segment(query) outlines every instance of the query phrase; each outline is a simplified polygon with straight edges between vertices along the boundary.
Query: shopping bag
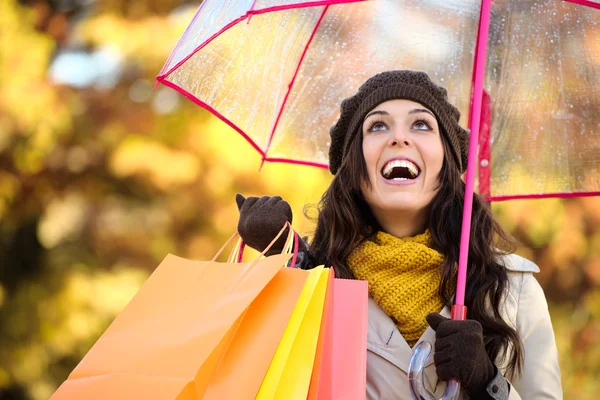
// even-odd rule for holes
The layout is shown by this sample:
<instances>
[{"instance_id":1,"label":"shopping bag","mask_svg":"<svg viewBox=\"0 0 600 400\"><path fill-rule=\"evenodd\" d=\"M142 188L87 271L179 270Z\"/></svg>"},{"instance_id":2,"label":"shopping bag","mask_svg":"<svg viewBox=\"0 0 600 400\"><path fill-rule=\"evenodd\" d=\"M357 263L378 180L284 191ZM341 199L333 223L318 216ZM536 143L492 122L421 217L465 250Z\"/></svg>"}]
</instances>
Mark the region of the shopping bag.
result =
<instances>
[{"instance_id":1,"label":"shopping bag","mask_svg":"<svg viewBox=\"0 0 600 400\"><path fill-rule=\"evenodd\" d=\"M254 302L264 292L269 298L283 291L281 286L295 275L293 287L299 297L304 288L304 277L296 271L282 269L292 255L282 254L243 263L231 263L191 261L171 255L167 256L128 305L115 320L53 396L51 400L90 399L129 399L138 398L162 400L193 400L200 399L211 385L213 374L217 379L227 371L221 369L221 361L229 362L228 355L244 357L242 353L228 353L229 348L237 349L250 337L256 336L260 330L246 329L255 326L251 316L260 316L260 311L273 305L265 301ZM287 301L288 315L294 311L297 299L290 295ZM288 318L284 310L279 323L281 335L287 327ZM257 386L263 381L259 375Z\"/></svg>"},{"instance_id":2,"label":"shopping bag","mask_svg":"<svg viewBox=\"0 0 600 400\"><path fill-rule=\"evenodd\" d=\"M304 286L308 274L305 271L283 267L248 308L236 333L218 367L210 377L207 389L203 399L208 400L239 399L254 399L266 373Z\"/></svg>"},{"instance_id":3,"label":"shopping bag","mask_svg":"<svg viewBox=\"0 0 600 400\"><path fill-rule=\"evenodd\" d=\"M307 280L287 327L256 397L257 400L275 399L282 400L291 400L295 399L306 400L308 393L317 346L322 315L324 307L329 276L329 270L320 266L309 271Z\"/></svg>"},{"instance_id":4,"label":"shopping bag","mask_svg":"<svg viewBox=\"0 0 600 400\"><path fill-rule=\"evenodd\" d=\"M323 349L319 366L314 368L308 400L356 400L365 398L366 385L368 307L368 282L355 280L335 279L333 283L332 294L332 303L327 307L323 338Z\"/></svg>"},{"instance_id":5,"label":"shopping bag","mask_svg":"<svg viewBox=\"0 0 600 400\"><path fill-rule=\"evenodd\" d=\"M368 318L368 285L366 281L350 280L339 279L334 281L333 330L332 363L332 396L322 399L337 399L352 400L365 398L366 390L367 344Z\"/></svg>"},{"instance_id":6,"label":"shopping bag","mask_svg":"<svg viewBox=\"0 0 600 400\"><path fill-rule=\"evenodd\" d=\"M334 271L332 267L329 270L330 274L329 278L327 291L321 324L314 363L311 378L307 400L315 400L319 391L319 387L327 384L331 379L331 368L325 368L325 365L331 366L331 355L333 339L333 300L334 278Z\"/></svg>"}]
</instances>

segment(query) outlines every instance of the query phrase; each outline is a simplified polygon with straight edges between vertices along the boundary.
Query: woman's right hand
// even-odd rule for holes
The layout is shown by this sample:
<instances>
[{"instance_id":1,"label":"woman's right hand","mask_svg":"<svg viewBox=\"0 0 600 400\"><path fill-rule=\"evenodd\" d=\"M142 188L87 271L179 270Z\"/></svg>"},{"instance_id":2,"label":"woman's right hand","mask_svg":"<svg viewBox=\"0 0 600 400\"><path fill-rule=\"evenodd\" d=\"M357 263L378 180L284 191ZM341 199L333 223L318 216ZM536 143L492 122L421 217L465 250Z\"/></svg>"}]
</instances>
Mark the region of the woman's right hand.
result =
<instances>
[{"instance_id":1,"label":"woman's right hand","mask_svg":"<svg viewBox=\"0 0 600 400\"><path fill-rule=\"evenodd\" d=\"M238 193L236 196L236 201L240 214L238 225L238 232L243 241L249 246L261 252L266 248L282 229L286 222L292 223L293 216L291 208L289 204L279 196L245 197ZM266 254L268 255L282 253L287 237L287 229L273 245Z\"/></svg>"}]
</instances>

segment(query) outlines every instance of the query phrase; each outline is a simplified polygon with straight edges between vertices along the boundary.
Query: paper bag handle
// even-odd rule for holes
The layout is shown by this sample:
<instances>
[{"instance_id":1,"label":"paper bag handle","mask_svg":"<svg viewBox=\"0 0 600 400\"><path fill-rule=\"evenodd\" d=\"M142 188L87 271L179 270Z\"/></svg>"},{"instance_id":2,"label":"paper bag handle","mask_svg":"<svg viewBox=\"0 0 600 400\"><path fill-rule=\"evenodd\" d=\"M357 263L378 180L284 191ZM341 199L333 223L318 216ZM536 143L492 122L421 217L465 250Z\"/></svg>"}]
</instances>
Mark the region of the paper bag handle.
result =
<instances>
[{"instance_id":1,"label":"paper bag handle","mask_svg":"<svg viewBox=\"0 0 600 400\"><path fill-rule=\"evenodd\" d=\"M298 237L297 233L293 230L290 223L286 221L285 225L283 227L276 236L271 242L261 253L258 258L265 256L265 254L274 244L278 240L288 227L290 228L284 249L288 247L290 240L296 239L294 246L294 256L293 263L295 263L296 256L298 251ZM245 245L241 238L238 241L238 242L230 254L230 262L233 262L233 258L237 258L237 262L241 262L241 259ZM218 251L213 258L212 261L215 261L222 253L226 247L230 244L232 240L239 236L239 232L235 232Z\"/></svg>"},{"instance_id":2,"label":"paper bag handle","mask_svg":"<svg viewBox=\"0 0 600 400\"><path fill-rule=\"evenodd\" d=\"M212 259L213 262L220 256L223 251L231 242L234 239L238 236L238 232L235 232L225 243L218 251Z\"/></svg>"}]
</instances>

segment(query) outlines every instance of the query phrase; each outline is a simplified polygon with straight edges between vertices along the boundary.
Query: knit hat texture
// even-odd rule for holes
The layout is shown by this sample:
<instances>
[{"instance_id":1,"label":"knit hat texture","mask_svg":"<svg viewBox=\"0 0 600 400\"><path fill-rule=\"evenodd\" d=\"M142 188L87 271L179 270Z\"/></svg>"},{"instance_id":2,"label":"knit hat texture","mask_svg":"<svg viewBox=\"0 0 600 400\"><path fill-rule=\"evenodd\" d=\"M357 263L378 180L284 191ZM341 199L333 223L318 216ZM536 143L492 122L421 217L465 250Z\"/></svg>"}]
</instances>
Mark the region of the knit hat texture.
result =
<instances>
[{"instance_id":1,"label":"knit hat texture","mask_svg":"<svg viewBox=\"0 0 600 400\"><path fill-rule=\"evenodd\" d=\"M462 172L466 171L469 140L469 131L459 126L460 113L458 109L448 101L447 90L433 83L428 75L422 72L406 70L395 70L380 73L370 78L361 86L356 94L342 101L340 118L330 130L331 142L329 153L329 170L335 175L344 161L351 142L358 135L366 114L378 105L386 101L396 99L405 99L417 102L431 110L435 115L442 132L449 141L456 162Z\"/></svg>"}]
</instances>

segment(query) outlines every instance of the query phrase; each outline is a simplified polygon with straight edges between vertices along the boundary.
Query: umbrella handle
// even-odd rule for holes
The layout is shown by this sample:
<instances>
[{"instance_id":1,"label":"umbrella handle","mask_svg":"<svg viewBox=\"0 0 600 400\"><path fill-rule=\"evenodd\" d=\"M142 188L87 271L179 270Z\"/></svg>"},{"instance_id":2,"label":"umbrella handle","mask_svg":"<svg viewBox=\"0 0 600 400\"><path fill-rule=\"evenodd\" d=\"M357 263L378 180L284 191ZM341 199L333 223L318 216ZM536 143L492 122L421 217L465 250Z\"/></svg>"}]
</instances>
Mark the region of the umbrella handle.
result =
<instances>
[{"instance_id":1,"label":"umbrella handle","mask_svg":"<svg viewBox=\"0 0 600 400\"><path fill-rule=\"evenodd\" d=\"M425 365L431 354L432 350L432 346L430 342L422 341L415 349L409 363L408 369L409 389L414 400L457 400L460 392L460 382L454 378L447 383L446 389L442 397L437 398L428 393L424 385L423 373ZM467 315L467 307L459 304L453 304L451 311L451 320L465 320Z\"/></svg>"},{"instance_id":2,"label":"umbrella handle","mask_svg":"<svg viewBox=\"0 0 600 400\"><path fill-rule=\"evenodd\" d=\"M431 342L423 341L415 348L408 367L409 388L413 399L418 400L456 400L460 392L460 383L457 379L450 380L447 384L444 394L439 398L434 397L425 389L423 373L425 365L430 356L432 349Z\"/></svg>"}]
</instances>

